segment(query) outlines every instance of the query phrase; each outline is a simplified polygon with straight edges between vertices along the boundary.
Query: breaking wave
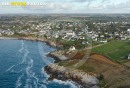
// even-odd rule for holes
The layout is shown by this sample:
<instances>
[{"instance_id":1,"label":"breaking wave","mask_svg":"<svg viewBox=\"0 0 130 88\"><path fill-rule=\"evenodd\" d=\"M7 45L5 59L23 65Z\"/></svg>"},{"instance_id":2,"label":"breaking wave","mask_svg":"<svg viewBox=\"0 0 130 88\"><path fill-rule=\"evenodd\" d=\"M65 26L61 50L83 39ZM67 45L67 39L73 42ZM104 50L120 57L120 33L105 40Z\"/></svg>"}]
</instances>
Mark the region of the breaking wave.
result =
<instances>
[{"instance_id":1,"label":"breaking wave","mask_svg":"<svg viewBox=\"0 0 130 88\"><path fill-rule=\"evenodd\" d=\"M80 88L80 85L79 85L72 81L66 80L68 81L57 80L59 79L55 79L51 82L59 83L57 84L64 85L70 85L70 88Z\"/></svg>"}]
</instances>

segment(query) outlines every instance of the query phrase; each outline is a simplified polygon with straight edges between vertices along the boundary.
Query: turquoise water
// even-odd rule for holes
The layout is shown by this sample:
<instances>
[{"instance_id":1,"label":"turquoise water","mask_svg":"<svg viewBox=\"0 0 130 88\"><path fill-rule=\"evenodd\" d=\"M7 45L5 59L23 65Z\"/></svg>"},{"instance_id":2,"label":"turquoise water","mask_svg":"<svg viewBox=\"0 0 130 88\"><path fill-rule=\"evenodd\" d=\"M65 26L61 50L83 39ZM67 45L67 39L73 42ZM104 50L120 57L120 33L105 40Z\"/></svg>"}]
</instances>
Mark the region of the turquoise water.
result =
<instances>
[{"instance_id":1,"label":"turquoise water","mask_svg":"<svg viewBox=\"0 0 130 88\"><path fill-rule=\"evenodd\" d=\"M44 72L43 67L49 64L54 63L54 59L46 56L47 54L48 53L55 50L56 49L52 48L44 43L40 42L31 41L21 40L0 40L0 88L77 88L77 87L73 82L67 81L66 82L54 79L55 80L49 81L47 79L49 76Z\"/></svg>"}]
</instances>

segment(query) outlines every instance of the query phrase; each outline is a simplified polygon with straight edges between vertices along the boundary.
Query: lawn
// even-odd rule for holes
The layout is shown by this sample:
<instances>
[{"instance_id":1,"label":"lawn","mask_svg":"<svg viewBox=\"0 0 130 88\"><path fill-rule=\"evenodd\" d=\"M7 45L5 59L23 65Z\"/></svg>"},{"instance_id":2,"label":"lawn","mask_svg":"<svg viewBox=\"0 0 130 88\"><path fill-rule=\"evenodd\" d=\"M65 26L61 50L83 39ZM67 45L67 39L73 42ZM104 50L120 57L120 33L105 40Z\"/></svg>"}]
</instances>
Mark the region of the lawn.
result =
<instances>
[{"instance_id":1,"label":"lawn","mask_svg":"<svg viewBox=\"0 0 130 88\"><path fill-rule=\"evenodd\" d=\"M102 54L106 56L115 61L117 61L121 62L122 60L126 60L128 55L129 53L130 55L130 41L113 41L111 42L110 42L106 44L92 49L92 51L97 53Z\"/></svg>"}]
</instances>

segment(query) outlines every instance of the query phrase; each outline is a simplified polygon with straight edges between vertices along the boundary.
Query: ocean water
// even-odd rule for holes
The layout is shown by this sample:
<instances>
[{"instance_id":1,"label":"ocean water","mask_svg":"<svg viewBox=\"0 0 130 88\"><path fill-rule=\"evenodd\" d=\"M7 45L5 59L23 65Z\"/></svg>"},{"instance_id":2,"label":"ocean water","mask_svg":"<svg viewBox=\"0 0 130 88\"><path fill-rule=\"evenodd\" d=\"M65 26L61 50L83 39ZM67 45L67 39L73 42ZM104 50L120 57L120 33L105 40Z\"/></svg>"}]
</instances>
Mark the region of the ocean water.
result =
<instances>
[{"instance_id":1,"label":"ocean water","mask_svg":"<svg viewBox=\"0 0 130 88\"><path fill-rule=\"evenodd\" d=\"M46 56L49 52L54 51L55 49L49 46L42 42L29 41L23 40L0 40L0 88L78 88L73 82L69 81L63 81L55 79L51 81L49 81L47 80L49 76L44 71L43 67L49 64L54 63L54 59Z\"/></svg>"}]
</instances>

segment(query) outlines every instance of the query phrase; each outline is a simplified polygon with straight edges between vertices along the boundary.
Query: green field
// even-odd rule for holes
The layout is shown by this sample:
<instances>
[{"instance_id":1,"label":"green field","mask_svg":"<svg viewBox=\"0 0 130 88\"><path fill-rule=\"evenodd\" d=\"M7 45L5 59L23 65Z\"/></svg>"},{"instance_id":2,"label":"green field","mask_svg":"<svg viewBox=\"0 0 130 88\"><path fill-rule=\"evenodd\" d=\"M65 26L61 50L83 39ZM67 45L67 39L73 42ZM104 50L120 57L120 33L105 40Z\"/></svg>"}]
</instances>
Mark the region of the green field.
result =
<instances>
[{"instance_id":1,"label":"green field","mask_svg":"<svg viewBox=\"0 0 130 88\"><path fill-rule=\"evenodd\" d=\"M115 61L119 61L120 62L126 60L127 60L128 54L130 54L130 41L114 41L110 42L106 44L92 49L92 51L97 53L102 54L106 56Z\"/></svg>"}]
</instances>

